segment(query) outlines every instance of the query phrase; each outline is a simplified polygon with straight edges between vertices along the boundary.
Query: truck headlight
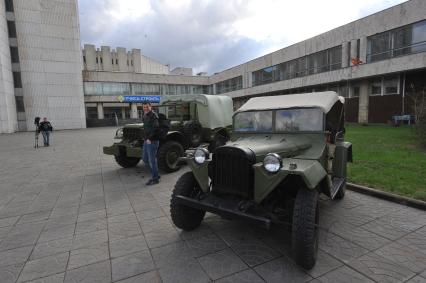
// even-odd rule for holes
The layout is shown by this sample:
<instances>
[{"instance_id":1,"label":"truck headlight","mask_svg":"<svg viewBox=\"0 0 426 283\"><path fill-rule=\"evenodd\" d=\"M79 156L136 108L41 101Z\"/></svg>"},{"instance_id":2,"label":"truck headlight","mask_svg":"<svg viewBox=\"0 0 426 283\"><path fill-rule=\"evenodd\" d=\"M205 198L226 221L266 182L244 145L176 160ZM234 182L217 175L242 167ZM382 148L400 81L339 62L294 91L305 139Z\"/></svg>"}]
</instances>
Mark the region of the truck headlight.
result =
<instances>
[{"instance_id":1,"label":"truck headlight","mask_svg":"<svg viewBox=\"0 0 426 283\"><path fill-rule=\"evenodd\" d=\"M195 150L194 155L194 159L197 164L202 164L204 163L207 158L208 160L209 155L209 151L207 149L203 148L199 148Z\"/></svg>"},{"instance_id":2,"label":"truck headlight","mask_svg":"<svg viewBox=\"0 0 426 283\"><path fill-rule=\"evenodd\" d=\"M263 161L263 165L266 171L270 172L271 173L275 173L279 171L282 166L282 159L278 154L274 153L268 153L265 157Z\"/></svg>"},{"instance_id":3,"label":"truck headlight","mask_svg":"<svg viewBox=\"0 0 426 283\"><path fill-rule=\"evenodd\" d=\"M123 137L123 128L119 128L116 132L115 138L118 139L124 138Z\"/></svg>"}]
</instances>

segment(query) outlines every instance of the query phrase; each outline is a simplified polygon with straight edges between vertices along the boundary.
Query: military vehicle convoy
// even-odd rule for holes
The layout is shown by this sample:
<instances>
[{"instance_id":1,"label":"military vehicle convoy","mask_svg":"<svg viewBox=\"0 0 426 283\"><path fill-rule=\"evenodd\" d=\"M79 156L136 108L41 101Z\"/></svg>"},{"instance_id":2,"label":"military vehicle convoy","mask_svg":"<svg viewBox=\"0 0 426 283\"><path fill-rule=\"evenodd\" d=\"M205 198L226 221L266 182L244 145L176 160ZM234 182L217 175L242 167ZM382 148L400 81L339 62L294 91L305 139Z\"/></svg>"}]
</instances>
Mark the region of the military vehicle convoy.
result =
<instances>
[{"instance_id":1,"label":"military vehicle convoy","mask_svg":"<svg viewBox=\"0 0 426 283\"><path fill-rule=\"evenodd\" d=\"M153 107L160 118L168 121L169 126L169 130L165 136L160 140L160 144L157 156L159 169L165 172L172 172L177 171L180 167L178 160L179 157L183 156L186 149L208 144L208 148L212 150L216 147L224 144L229 139L232 126L233 103L230 97L218 95L208 95L200 94L198 95L177 95L163 96L159 105ZM137 165L141 159L143 142L144 142L143 122L138 124L129 124L117 130L115 139L119 140L111 146L103 147L103 152L109 155L113 155L117 163L124 168L133 167Z\"/></svg>"},{"instance_id":2,"label":"military vehicle convoy","mask_svg":"<svg viewBox=\"0 0 426 283\"><path fill-rule=\"evenodd\" d=\"M184 157L191 171L184 173L178 180L171 196L171 218L176 226L187 231L195 229L200 225L206 212L214 213L225 218L248 220L267 228L274 224L290 223L292 234L292 247L295 261L307 270L314 266L318 252L319 214L318 197L321 192L332 199L341 199L345 196L346 182L346 164L352 161L352 144L344 140L344 98L339 96L334 92L319 92L315 93L250 98L233 116L233 130L229 141L212 152L200 146L194 153Z\"/></svg>"}]
</instances>

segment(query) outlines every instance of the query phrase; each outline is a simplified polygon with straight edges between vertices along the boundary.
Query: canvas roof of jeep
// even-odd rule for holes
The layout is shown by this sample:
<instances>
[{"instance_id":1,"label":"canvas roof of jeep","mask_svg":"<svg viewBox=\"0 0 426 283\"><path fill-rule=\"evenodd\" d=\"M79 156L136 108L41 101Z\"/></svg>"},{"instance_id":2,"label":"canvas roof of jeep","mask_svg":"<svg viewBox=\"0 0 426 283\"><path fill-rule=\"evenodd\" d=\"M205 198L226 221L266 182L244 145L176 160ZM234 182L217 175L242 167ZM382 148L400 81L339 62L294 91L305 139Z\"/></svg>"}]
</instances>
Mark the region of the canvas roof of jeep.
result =
<instances>
[{"instance_id":1,"label":"canvas roof of jeep","mask_svg":"<svg viewBox=\"0 0 426 283\"><path fill-rule=\"evenodd\" d=\"M197 102L198 114L198 118L203 127L207 127L213 129L232 125L233 105L232 98L222 95L191 94L186 94L182 95L171 95L161 96L161 100L160 105L171 104L183 102Z\"/></svg>"},{"instance_id":2,"label":"canvas roof of jeep","mask_svg":"<svg viewBox=\"0 0 426 283\"><path fill-rule=\"evenodd\" d=\"M236 112L236 113L240 112L258 110L267 110L287 108L303 108L318 107L322 109L325 113L329 112L335 103L339 101L343 104L344 102L344 97L338 96L336 92L332 91L327 91L325 92L319 92L298 94L288 95L270 96L256 97L250 99L240 108Z\"/></svg>"}]
</instances>

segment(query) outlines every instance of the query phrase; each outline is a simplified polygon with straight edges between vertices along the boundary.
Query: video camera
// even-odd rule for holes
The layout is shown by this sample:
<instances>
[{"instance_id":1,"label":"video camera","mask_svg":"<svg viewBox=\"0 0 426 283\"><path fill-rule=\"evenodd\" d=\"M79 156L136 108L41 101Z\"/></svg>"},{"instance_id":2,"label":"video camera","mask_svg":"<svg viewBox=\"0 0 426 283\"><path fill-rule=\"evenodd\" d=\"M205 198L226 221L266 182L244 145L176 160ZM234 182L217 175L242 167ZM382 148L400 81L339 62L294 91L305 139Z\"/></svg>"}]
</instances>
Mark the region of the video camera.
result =
<instances>
[{"instance_id":1,"label":"video camera","mask_svg":"<svg viewBox=\"0 0 426 283\"><path fill-rule=\"evenodd\" d=\"M35 117L34 122L34 124L38 126L41 118L39 117Z\"/></svg>"}]
</instances>

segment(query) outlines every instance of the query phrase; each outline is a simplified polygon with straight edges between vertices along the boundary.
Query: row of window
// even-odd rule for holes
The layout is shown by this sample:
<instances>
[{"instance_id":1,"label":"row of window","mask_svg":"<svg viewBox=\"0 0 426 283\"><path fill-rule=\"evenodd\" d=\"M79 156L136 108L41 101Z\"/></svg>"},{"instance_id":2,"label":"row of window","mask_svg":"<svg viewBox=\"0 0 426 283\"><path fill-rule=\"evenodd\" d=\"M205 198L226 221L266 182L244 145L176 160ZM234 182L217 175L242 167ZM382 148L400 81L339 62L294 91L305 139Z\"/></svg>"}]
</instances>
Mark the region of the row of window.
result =
<instances>
[{"instance_id":1,"label":"row of window","mask_svg":"<svg viewBox=\"0 0 426 283\"><path fill-rule=\"evenodd\" d=\"M392 30L381 33L368 37L367 46L367 63L388 59L393 57L426 51L426 20L408 25Z\"/></svg>"},{"instance_id":2,"label":"row of window","mask_svg":"<svg viewBox=\"0 0 426 283\"><path fill-rule=\"evenodd\" d=\"M242 89L243 85L242 80L242 76L238 76L224 81L219 82L215 84L216 88L216 94L220 94L237 90Z\"/></svg>"},{"instance_id":3,"label":"row of window","mask_svg":"<svg viewBox=\"0 0 426 283\"><path fill-rule=\"evenodd\" d=\"M255 86L269 83L277 81L285 80L308 75L318 73L334 70L341 68L342 50L342 45L318 52L276 65L259 70L252 73L252 86Z\"/></svg>"},{"instance_id":4,"label":"row of window","mask_svg":"<svg viewBox=\"0 0 426 283\"><path fill-rule=\"evenodd\" d=\"M99 64L100 61L100 64L103 64L103 57L96 57L96 64ZM117 65L118 65L119 60L117 59L116 58L114 62L114 59L111 59L111 62L113 66L115 61L116 66ZM129 66L129 61L130 63L130 65L133 66L133 60L127 60L127 66ZM86 65L86 56L83 55L83 61Z\"/></svg>"},{"instance_id":5,"label":"row of window","mask_svg":"<svg viewBox=\"0 0 426 283\"><path fill-rule=\"evenodd\" d=\"M129 83L96 82L84 82L84 91L85 95L109 95L113 96L120 95L166 95L189 94L200 94L208 92L208 86L196 85L185 85L163 84L151 84Z\"/></svg>"}]
</instances>

